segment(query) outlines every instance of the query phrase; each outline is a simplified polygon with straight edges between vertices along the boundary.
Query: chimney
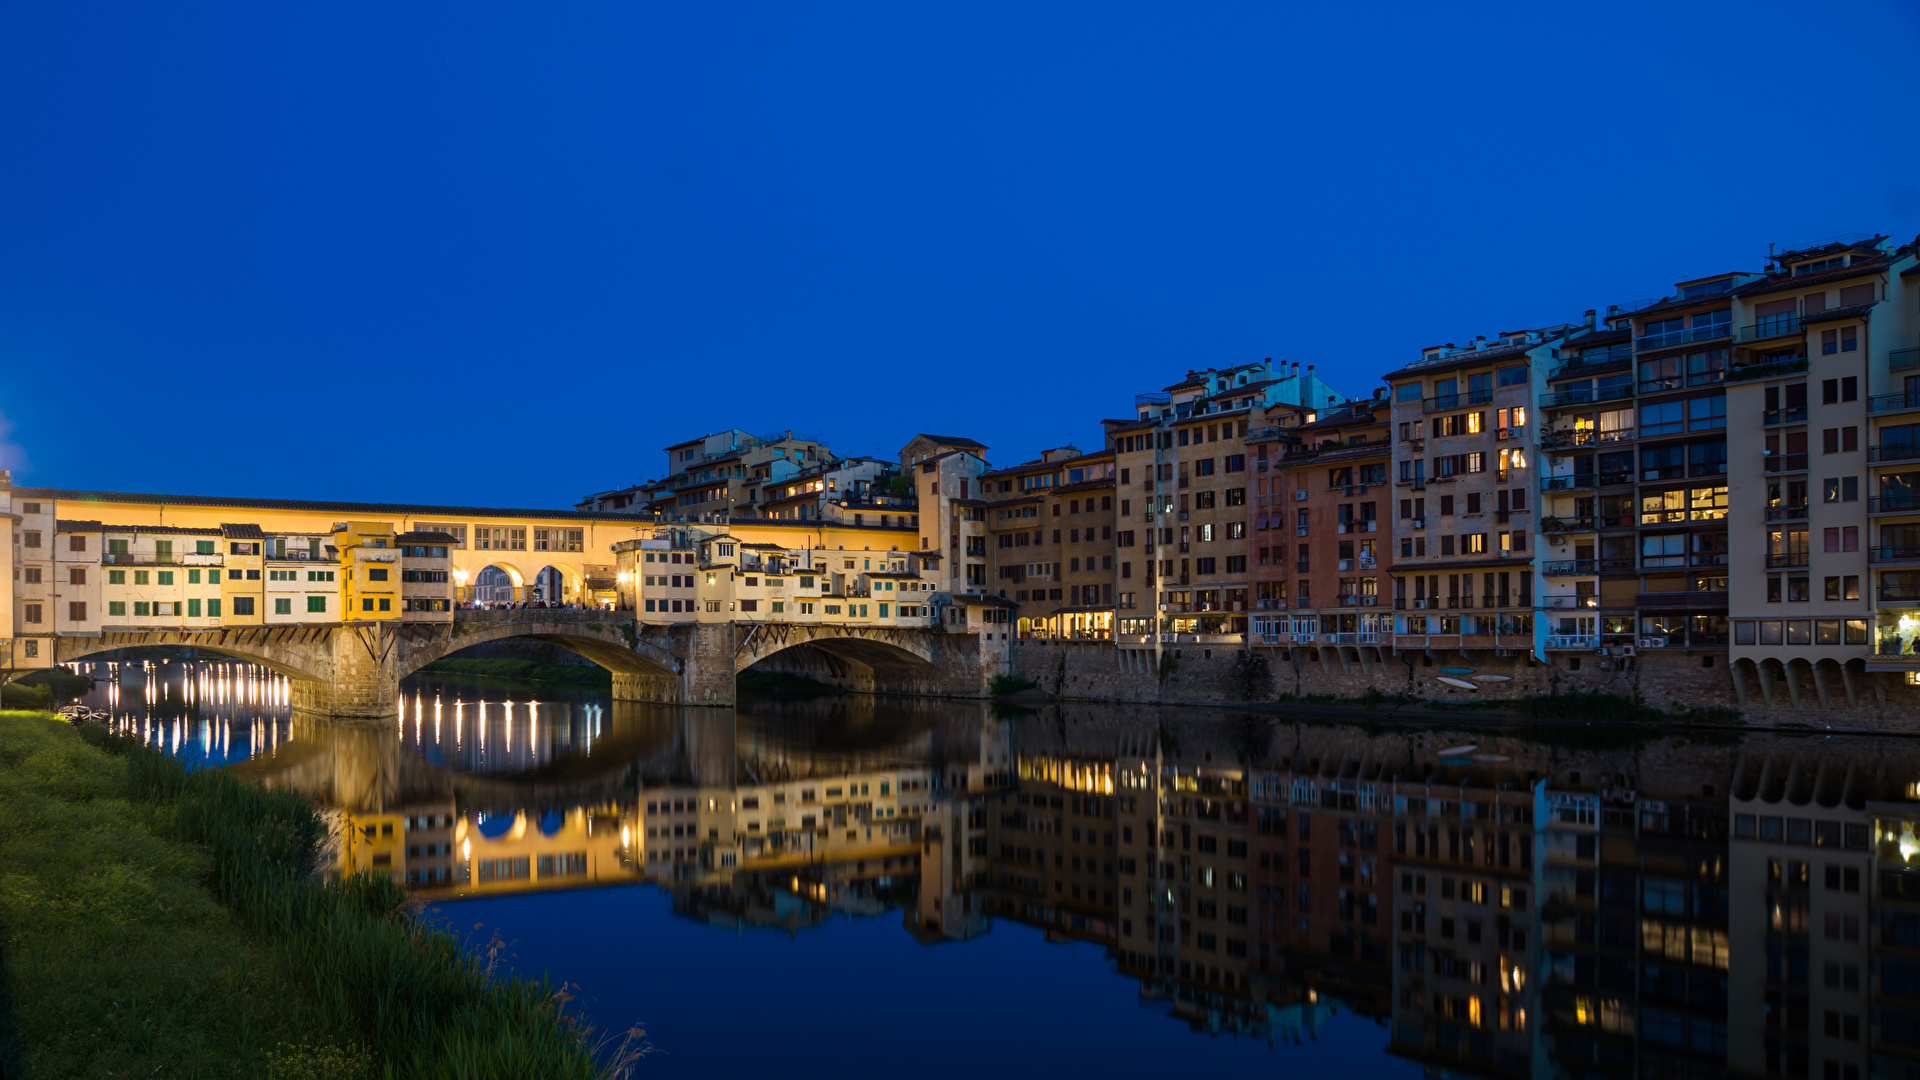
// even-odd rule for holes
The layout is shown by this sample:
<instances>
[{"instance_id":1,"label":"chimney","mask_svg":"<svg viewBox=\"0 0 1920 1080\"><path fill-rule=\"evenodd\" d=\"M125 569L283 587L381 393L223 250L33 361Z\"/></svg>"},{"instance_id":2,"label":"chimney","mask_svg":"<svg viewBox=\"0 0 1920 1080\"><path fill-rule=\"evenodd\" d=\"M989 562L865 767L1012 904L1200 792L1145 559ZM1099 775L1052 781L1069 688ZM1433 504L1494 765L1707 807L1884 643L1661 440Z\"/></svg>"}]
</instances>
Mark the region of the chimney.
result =
<instances>
[{"instance_id":1,"label":"chimney","mask_svg":"<svg viewBox=\"0 0 1920 1080\"><path fill-rule=\"evenodd\" d=\"M1315 365L1309 364L1307 367L1306 372L1307 378L1312 379L1314 375Z\"/></svg>"},{"instance_id":2,"label":"chimney","mask_svg":"<svg viewBox=\"0 0 1920 1080\"><path fill-rule=\"evenodd\" d=\"M1585 325L1589 330L1594 329L1596 325L1597 313L1596 309L1587 309L1584 314Z\"/></svg>"},{"instance_id":3,"label":"chimney","mask_svg":"<svg viewBox=\"0 0 1920 1080\"><path fill-rule=\"evenodd\" d=\"M1477 351L1485 348L1487 339L1485 335L1478 335L1475 340L1474 349Z\"/></svg>"},{"instance_id":4,"label":"chimney","mask_svg":"<svg viewBox=\"0 0 1920 1080\"><path fill-rule=\"evenodd\" d=\"M1290 377L1297 378L1299 375L1299 362L1296 361L1291 363L1291 370Z\"/></svg>"},{"instance_id":5,"label":"chimney","mask_svg":"<svg viewBox=\"0 0 1920 1080\"><path fill-rule=\"evenodd\" d=\"M1609 305L1608 312L1608 316L1611 317L1619 311L1619 304Z\"/></svg>"}]
</instances>

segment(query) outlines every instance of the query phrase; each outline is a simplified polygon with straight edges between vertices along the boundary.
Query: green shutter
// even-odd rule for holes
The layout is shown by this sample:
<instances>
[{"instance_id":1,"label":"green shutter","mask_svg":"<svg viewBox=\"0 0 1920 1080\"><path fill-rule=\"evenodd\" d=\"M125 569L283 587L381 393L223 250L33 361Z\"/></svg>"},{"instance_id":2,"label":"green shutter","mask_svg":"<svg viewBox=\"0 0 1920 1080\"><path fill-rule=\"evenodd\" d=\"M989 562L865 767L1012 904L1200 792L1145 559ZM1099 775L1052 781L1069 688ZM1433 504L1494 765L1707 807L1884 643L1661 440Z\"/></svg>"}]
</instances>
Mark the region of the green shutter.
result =
<instances>
[{"instance_id":1,"label":"green shutter","mask_svg":"<svg viewBox=\"0 0 1920 1080\"><path fill-rule=\"evenodd\" d=\"M198 599L190 599L187 601L188 609L188 617L193 618L201 617L201 601Z\"/></svg>"},{"instance_id":2,"label":"green shutter","mask_svg":"<svg viewBox=\"0 0 1920 1080\"><path fill-rule=\"evenodd\" d=\"M214 618L220 618L222 613L221 608L222 601L218 598L210 598L207 602L207 616Z\"/></svg>"}]
</instances>

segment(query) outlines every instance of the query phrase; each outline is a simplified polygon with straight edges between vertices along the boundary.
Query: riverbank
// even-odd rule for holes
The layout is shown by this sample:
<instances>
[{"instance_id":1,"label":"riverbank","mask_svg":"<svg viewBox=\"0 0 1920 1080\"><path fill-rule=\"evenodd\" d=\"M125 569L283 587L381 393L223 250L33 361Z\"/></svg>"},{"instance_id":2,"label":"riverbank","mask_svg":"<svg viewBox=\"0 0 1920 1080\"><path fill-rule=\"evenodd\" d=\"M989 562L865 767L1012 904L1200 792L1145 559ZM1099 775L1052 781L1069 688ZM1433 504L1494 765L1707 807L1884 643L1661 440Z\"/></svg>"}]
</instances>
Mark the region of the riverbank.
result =
<instances>
[{"instance_id":1,"label":"riverbank","mask_svg":"<svg viewBox=\"0 0 1920 1080\"><path fill-rule=\"evenodd\" d=\"M154 1074L212 1077L601 1077L611 1075L567 1017L552 985L497 978L450 935L417 922L390 879L363 877L328 886L313 876L326 827L299 797L247 785L218 770L188 772L175 761L94 728L76 729L40 713L4 712L0 722L0 1075L38 1078Z\"/></svg>"}]
</instances>

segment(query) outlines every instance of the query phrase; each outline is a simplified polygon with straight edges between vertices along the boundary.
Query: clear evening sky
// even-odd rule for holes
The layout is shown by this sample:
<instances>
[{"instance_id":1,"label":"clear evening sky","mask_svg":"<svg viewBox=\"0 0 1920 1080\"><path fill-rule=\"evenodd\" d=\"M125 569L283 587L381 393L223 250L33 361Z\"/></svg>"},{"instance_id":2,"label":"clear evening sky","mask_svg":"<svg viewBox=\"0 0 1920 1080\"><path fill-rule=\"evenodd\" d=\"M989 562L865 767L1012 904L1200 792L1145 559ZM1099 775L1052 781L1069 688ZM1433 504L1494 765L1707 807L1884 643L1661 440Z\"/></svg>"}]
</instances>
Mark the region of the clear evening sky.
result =
<instances>
[{"instance_id":1,"label":"clear evening sky","mask_svg":"<svg viewBox=\"0 0 1920 1080\"><path fill-rule=\"evenodd\" d=\"M27 0L0 16L0 419L18 483L179 493L549 506L661 472L662 444L725 427L822 433L842 452L891 455L917 430L977 437L1006 465L1067 440L1098 446L1098 421L1197 366L1295 359L1356 394L1427 344L1578 318L1584 309L1659 294L1678 279L1761 265L1768 246L1848 232L1920 233L1920 127L1913 108L1920 15L1913 2L1533 5L1187 4L67 4Z\"/></svg>"}]
</instances>

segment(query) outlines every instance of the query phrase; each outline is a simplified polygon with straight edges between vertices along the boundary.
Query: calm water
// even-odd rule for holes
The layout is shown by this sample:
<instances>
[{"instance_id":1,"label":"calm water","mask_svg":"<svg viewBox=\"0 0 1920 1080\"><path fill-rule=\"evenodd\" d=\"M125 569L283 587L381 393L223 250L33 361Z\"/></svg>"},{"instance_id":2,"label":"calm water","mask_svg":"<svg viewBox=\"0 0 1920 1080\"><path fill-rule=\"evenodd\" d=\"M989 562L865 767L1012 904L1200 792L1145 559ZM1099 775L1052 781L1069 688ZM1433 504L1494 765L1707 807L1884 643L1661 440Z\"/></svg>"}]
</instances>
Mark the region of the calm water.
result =
<instances>
[{"instance_id":1,"label":"calm water","mask_svg":"<svg viewBox=\"0 0 1920 1080\"><path fill-rule=\"evenodd\" d=\"M1918 742L1733 731L1639 732L1580 725L1543 731L1368 729L1311 718L1073 705L1001 716L978 705L837 697L696 711L613 702L602 692L482 680L416 679L395 724L340 725L288 715L284 682L241 664L103 665L90 702L174 753L305 791L330 808L340 830L337 871L394 873L463 934L511 940L518 968L572 983L602 1030L642 1024L660 1051L649 1071L839 1077L874 1069L969 1077L986 1066L1139 1075L1153 1069L1349 1071L1359 1075L1912 1077L1920 1060L1920 872Z\"/></svg>"}]
</instances>

